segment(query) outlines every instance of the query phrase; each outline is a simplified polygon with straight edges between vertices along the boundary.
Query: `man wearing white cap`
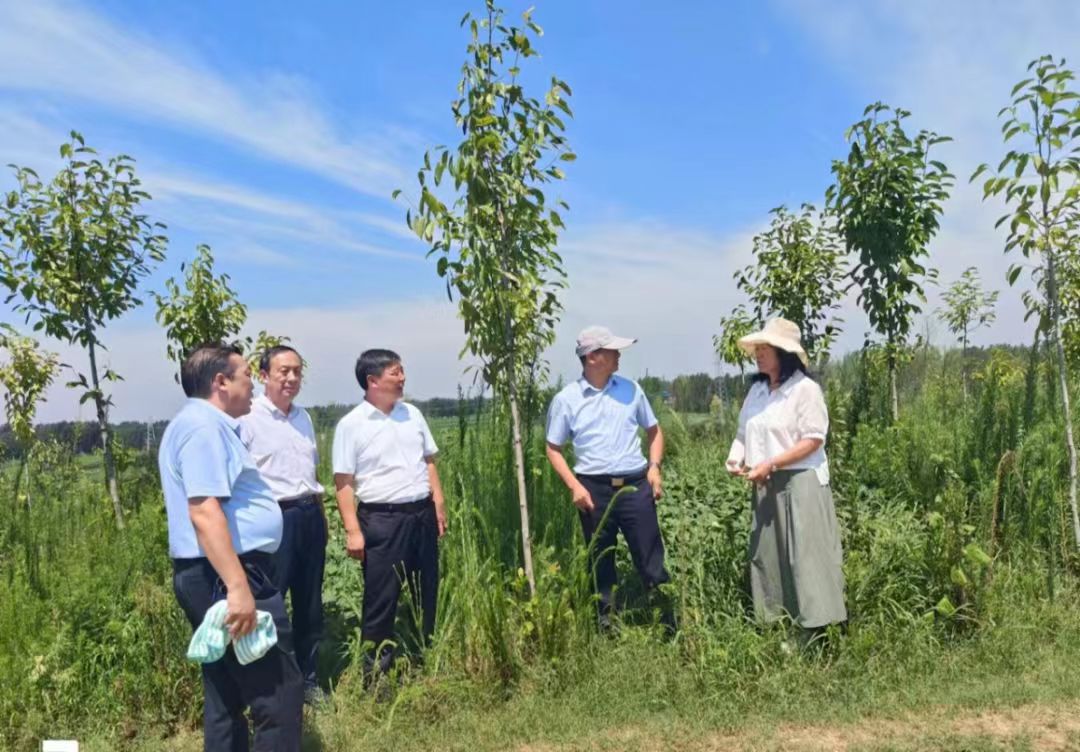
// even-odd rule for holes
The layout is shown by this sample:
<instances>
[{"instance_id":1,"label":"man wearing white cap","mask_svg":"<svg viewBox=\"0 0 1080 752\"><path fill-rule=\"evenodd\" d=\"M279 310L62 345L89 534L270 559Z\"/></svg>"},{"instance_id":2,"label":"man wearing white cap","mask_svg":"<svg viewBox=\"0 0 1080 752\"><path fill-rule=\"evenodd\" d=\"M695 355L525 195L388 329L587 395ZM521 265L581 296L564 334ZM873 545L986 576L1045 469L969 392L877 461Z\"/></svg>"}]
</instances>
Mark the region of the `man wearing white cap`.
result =
<instances>
[{"instance_id":1,"label":"man wearing white cap","mask_svg":"<svg viewBox=\"0 0 1080 752\"><path fill-rule=\"evenodd\" d=\"M641 387L636 382L616 375L621 351L637 340L615 336L607 327L590 326L578 335L576 351L583 368L583 376L560 391L550 404L547 426L547 457L571 493L574 505L578 508L586 544L590 546L590 565L594 578L601 628L608 628L614 605L613 595L617 580L614 551L618 533L621 529L636 568L650 594L671 578L664 566L664 548L654 503L661 497L662 430ZM675 619L669 604L662 605L661 621L669 631L675 631ZM562 453L562 447L570 439L576 460L572 472ZM644 428L648 442L648 460L642 453L638 430Z\"/></svg>"}]
</instances>

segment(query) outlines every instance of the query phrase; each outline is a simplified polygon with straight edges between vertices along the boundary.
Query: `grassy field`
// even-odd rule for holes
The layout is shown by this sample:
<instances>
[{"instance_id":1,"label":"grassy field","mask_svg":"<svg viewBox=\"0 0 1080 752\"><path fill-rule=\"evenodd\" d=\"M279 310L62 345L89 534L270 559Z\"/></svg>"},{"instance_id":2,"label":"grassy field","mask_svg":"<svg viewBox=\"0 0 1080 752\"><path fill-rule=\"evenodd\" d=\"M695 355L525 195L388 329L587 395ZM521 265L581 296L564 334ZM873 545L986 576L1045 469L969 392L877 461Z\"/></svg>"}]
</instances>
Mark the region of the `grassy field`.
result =
<instances>
[{"instance_id":1,"label":"grassy field","mask_svg":"<svg viewBox=\"0 0 1080 752\"><path fill-rule=\"evenodd\" d=\"M930 628L913 625L891 631L889 644L878 644L879 636L853 630L836 649L817 656L790 655L781 650L779 634L747 635L736 625L730 645L753 669L742 667L738 676L723 676L730 653L711 666L687 666L689 644L666 645L634 631L595 648L574 671L574 680L556 686L534 677L506 695L486 685L426 678L405 687L390 703L378 704L349 684L339 689L332 708L308 715L307 750L457 750L552 749L585 750L841 749L886 750L1069 749L1080 743L1080 727L1074 712L1080 708L1080 678L1074 668L1080 656L1080 619L1074 611L1075 593L1063 593L1060 603L1023 614L1032 624L996 629L975 639L942 643ZM171 739L165 749L194 751L202 747L196 733ZM160 749L163 741L151 739L136 749ZM88 749L110 749L108 740ZM1055 744L1055 723L1062 743Z\"/></svg>"},{"instance_id":2,"label":"grassy field","mask_svg":"<svg viewBox=\"0 0 1080 752\"><path fill-rule=\"evenodd\" d=\"M905 369L901 419L889 425L881 375L852 357L826 371L834 489L843 535L850 624L807 652L789 651L784 629L760 630L747 616L743 577L749 516L747 489L721 466L735 425L733 405L714 416L680 416L660 408L670 448L660 513L682 628L674 641L663 639L622 550L624 623L612 638L596 635L578 523L565 490L544 463L539 419L529 422L528 475L539 593L530 600L522 577L507 424L498 413L435 422L452 528L441 549L443 578L437 638L422 667L403 665L393 697L381 703L362 691L358 678L360 572L343 553L340 525L333 525L324 590L330 625L321 673L333 688L331 705L307 716L307 750L529 749L1066 749L1077 745L1080 642L1076 559L1063 504L1065 466L1050 374L1043 362L1004 349L981 359L969 399L962 398L955 355L925 351ZM40 738L80 738L90 750L198 750L200 695L197 670L182 659L190 631L175 605L169 583L164 517L153 458L131 452L122 461L128 528L116 531L96 467L53 445L38 452L29 469L30 490L0 508L0 741L1 749L37 749Z\"/></svg>"}]
</instances>

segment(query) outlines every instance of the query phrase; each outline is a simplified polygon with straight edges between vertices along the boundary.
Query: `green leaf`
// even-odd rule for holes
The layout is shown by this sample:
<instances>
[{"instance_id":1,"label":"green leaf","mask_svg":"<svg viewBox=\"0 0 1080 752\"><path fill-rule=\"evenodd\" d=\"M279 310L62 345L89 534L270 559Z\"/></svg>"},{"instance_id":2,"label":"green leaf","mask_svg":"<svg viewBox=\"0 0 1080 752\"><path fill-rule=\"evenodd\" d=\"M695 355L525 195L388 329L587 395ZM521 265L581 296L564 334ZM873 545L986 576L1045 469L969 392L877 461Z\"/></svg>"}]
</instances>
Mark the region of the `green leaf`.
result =
<instances>
[{"instance_id":1,"label":"green leaf","mask_svg":"<svg viewBox=\"0 0 1080 752\"><path fill-rule=\"evenodd\" d=\"M943 596L936 605L934 609L938 614L944 617L949 618L953 617L957 611L956 607L952 603L947 596Z\"/></svg>"},{"instance_id":2,"label":"green leaf","mask_svg":"<svg viewBox=\"0 0 1080 752\"><path fill-rule=\"evenodd\" d=\"M958 566L953 566L950 573L950 580L953 585L960 588L967 587L970 583L962 568Z\"/></svg>"},{"instance_id":3,"label":"green leaf","mask_svg":"<svg viewBox=\"0 0 1080 752\"><path fill-rule=\"evenodd\" d=\"M991 557L977 544L973 542L964 547L963 552L965 560L977 567L985 567L992 563Z\"/></svg>"},{"instance_id":4,"label":"green leaf","mask_svg":"<svg viewBox=\"0 0 1080 752\"><path fill-rule=\"evenodd\" d=\"M1014 97L1019 91L1033 82L1033 79L1029 78L1021 81L1014 86L1011 91L1010 96Z\"/></svg>"}]
</instances>

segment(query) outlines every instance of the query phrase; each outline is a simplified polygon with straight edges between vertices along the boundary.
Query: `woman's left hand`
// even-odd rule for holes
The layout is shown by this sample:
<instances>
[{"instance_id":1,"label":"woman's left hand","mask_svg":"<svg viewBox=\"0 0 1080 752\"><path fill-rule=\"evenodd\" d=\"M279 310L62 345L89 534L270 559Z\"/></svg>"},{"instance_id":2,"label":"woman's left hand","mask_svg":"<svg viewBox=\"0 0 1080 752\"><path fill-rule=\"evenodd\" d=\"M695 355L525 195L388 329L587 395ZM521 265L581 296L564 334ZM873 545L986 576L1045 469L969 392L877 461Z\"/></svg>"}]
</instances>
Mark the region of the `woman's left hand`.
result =
<instances>
[{"instance_id":1,"label":"woman's left hand","mask_svg":"<svg viewBox=\"0 0 1080 752\"><path fill-rule=\"evenodd\" d=\"M748 472L745 476L750 482L761 485L765 483L770 477L772 470L772 463L767 460L756 465L753 469Z\"/></svg>"}]
</instances>

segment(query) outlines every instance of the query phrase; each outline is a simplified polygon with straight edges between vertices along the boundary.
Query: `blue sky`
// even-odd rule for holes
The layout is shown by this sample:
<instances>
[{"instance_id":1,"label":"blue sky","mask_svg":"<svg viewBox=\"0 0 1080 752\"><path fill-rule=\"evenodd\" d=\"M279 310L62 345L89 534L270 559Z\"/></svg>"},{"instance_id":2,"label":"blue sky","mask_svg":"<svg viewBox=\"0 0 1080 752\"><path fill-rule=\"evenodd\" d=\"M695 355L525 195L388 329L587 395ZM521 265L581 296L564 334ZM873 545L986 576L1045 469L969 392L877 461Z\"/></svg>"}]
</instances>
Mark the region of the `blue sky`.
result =
<instances>
[{"instance_id":1,"label":"blue sky","mask_svg":"<svg viewBox=\"0 0 1080 752\"><path fill-rule=\"evenodd\" d=\"M458 19L481 2L246 3L27 2L0 0L0 161L54 170L56 147L73 127L104 153L130 152L155 199L147 210L169 225L170 257L147 284L154 290L206 241L250 308L250 326L290 335L312 364L304 397L309 404L356 399L350 363L365 346L391 346L403 353L410 375L409 392L421 397L452 394L461 376L461 328L429 261L403 224L404 205L389 198L394 187L411 191L424 148L456 140L449 110L468 38ZM1005 288L1001 237L991 229L1000 207L986 205L965 179L977 163L1002 156L995 115L1030 58L1047 51L1080 61L1080 5L1065 0L990 2L776 0L772 2L540 2L534 15L546 32L528 69L539 87L554 73L574 87L568 136L579 157L555 192L572 205L561 247L570 275L564 320L550 358L555 374L573 376L573 334L594 321L642 339L623 361L629 375L716 370L710 342L718 319L740 300L730 274L749 260L750 242L776 204L820 203L832 160L847 154L842 132L879 98L914 111L913 123L957 138L942 154L960 178L932 256L947 281L974 263L990 286L1002 289L998 324L975 342L1028 340L1017 291ZM164 359L164 341L149 306L122 319L107 332L111 362L128 380L117 389L117 419L166 416L181 400ZM41 413L46 420L91 415L57 389ZM850 300L841 350L858 346L868 325ZM508 19L516 21L525 3L507 3ZM946 334L931 320L931 336L944 343ZM73 363L81 356L54 344Z\"/></svg>"}]
</instances>

